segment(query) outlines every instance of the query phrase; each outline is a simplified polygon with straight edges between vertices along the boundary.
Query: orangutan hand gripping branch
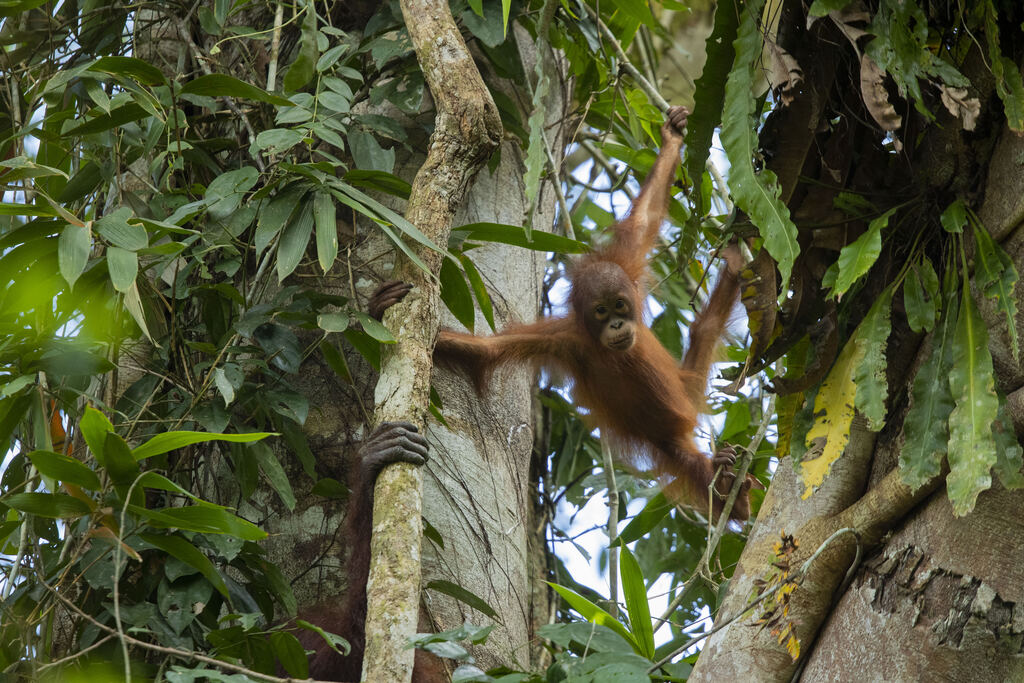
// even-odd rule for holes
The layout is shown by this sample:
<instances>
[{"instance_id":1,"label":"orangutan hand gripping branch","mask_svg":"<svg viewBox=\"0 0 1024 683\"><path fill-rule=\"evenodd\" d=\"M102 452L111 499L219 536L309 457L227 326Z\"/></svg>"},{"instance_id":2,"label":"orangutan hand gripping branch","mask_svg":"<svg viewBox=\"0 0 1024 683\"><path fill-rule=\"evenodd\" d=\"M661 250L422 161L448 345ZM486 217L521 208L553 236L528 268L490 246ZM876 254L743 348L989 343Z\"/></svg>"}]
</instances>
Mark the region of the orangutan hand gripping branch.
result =
<instances>
[{"instance_id":1,"label":"orangutan hand gripping branch","mask_svg":"<svg viewBox=\"0 0 1024 683\"><path fill-rule=\"evenodd\" d=\"M692 439L698 412L704 402L707 379L713 355L739 291L738 273L743 260L735 244L723 250L727 265L706 305L689 329L690 345L680 366L644 322L640 313L646 296L647 254L652 248L667 210L670 188L679 159L688 109L674 106L662 128L663 145L656 162L626 218L612 226L612 244L580 259L570 271L569 311L565 317L549 317L532 324L517 325L488 338L444 330L435 346L435 360L466 369L480 392L484 389L493 370L500 365L530 363L562 373L574 381L574 397L589 410L594 424L621 446L618 450L634 462L650 459L666 481L666 492L675 499L706 509L708 488L719 465L724 468L717 481L714 513L717 517L734 479L735 452L724 447L711 459L700 452ZM754 477L747 477L730 515L734 519L746 519L750 513L748 493Z\"/></svg>"}]
</instances>

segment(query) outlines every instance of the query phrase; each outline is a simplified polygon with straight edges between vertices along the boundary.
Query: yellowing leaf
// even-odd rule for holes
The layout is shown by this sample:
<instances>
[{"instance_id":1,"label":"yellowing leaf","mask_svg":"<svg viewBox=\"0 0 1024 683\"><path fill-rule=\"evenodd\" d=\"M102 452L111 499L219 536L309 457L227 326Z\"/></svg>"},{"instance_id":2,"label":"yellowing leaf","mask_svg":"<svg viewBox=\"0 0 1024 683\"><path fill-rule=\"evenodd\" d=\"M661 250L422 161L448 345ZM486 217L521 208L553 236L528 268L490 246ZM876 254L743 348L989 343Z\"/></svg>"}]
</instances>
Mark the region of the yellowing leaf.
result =
<instances>
[{"instance_id":1,"label":"yellowing leaf","mask_svg":"<svg viewBox=\"0 0 1024 683\"><path fill-rule=\"evenodd\" d=\"M853 417L857 386L854 382L854 374L863 359L864 347L856 342L856 335L844 347L817 394L814 406L815 422L807 434L806 441L809 452L820 453L816 458L803 460L800 464L801 477L806 487L802 496L805 500L821 485L831 466L842 454L849 439L849 432Z\"/></svg>"}]
</instances>

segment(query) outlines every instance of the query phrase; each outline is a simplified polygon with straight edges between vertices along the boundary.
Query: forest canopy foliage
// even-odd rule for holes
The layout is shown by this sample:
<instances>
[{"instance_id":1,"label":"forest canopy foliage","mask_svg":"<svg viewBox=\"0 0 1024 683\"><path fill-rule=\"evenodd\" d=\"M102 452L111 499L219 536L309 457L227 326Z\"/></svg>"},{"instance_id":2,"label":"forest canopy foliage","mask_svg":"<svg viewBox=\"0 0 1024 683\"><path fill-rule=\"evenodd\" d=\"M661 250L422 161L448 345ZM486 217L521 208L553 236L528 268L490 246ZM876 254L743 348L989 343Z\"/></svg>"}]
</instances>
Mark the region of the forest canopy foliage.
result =
<instances>
[{"instance_id":1,"label":"forest canopy foliage","mask_svg":"<svg viewBox=\"0 0 1024 683\"><path fill-rule=\"evenodd\" d=\"M799 3L752 0L717 3L456 0L451 5L522 161L524 194L532 207L556 194L556 225L486 223L455 225L449 244L434 244L396 209L411 191L395 162L423 150L433 126L431 102L396 1L363 15L360 3L220 0L193 4L3 0L0 4L0 184L0 440L6 448L0 487L0 671L30 681L78 669L173 680L254 680L281 665L291 676L306 676L305 654L293 635L277 625L298 608L289 580L260 550L265 531L232 508L267 489L288 509L296 507L293 473L312 479L314 495L343 499L344 484L322 475L302 428L315 406L296 388L303 363L322 360L346 384L366 365L376 368L392 333L364 312L354 281L373 277L373 263L352 259L352 248L369 233L416 264L416 247L441 252L440 295L451 314L472 331L477 311L495 328L494 307L472 251L484 243L503 243L550 254L548 285L609 225L653 163L668 92L692 107L684 163L654 264L653 331L677 357L716 267L709 255L733 235L749 242L757 284L747 293L749 333L729 340L722 375L742 391L711 396L718 441L752 446L750 471L767 483L776 459L792 455L810 497L842 455L857 414L876 432L899 414L907 438L898 460L904 482L916 489L944 474L956 514L968 514L996 474L1006 488L1024 487L1022 452L996 386L983 307L998 310L1009 355L1019 361L1014 265L980 208L984 157L975 151L1004 128L1024 134L1021 10L1012 0L814 0L805 17ZM674 509L643 475L619 470L617 490L624 612L571 571L565 557L592 558L571 527L583 505L609 488L600 446L560 387L544 377L537 495L548 514L549 577L562 600L557 622L541 628L555 664L544 673L478 672L460 641L479 642L488 632L474 627L420 638L419 645L463 662L464 680L601 680L603 675L685 680L690 662L666 659L692 648L744 545L744 533L710 535L705 513ZM713 12L706 65L691 90L671 59L680 31ZM228 467L239 488L232 501L197 496L204 469ZM927 335L930 351L908 389L893 389L888 378ZM565 91L565 137L554 144L544 105L553 90ZM465 588L434 585L487 615L494 610ZM648 602L654 582L670 599ZM528 65L521 56L527 44L541 57Z\"/></svg>"}]
</instances>

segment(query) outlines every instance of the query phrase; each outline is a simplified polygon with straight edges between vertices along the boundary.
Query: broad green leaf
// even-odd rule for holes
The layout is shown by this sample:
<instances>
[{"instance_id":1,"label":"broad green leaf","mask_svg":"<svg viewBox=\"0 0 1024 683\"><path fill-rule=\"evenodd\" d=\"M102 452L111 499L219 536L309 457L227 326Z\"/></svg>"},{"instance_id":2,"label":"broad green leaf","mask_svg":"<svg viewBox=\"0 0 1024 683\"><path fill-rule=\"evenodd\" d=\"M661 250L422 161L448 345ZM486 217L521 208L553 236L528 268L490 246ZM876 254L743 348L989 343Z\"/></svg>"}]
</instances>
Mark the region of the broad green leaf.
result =
<instances>
[{"instance_id":1,"label":"broad green leaf","mask_svg":"<svg viewBox=\"0 0 1024 683\"><path fill-rule=\"evenodd\" d=\"M571 608L575 610L591 623L599 624L609 628L625 639L638 654L643 654L634 636L624 626L605 610L570 589L551 582L547 582L549 586L559 594Z\"/></svg>"},{"instance_id":2,"label":"broad green leaf","mask_svg":"<svg viewBox=\"0 0 1024 683\"><path fill-rule=\"evenodd\" d=\"M946 207L940 217L940 222L946 232L953 233L961 233L967 221L967 210L963 200L958 198Z\"/></svg>"},{"instance_id":3,"label":"broad green leaf","mask_svg":"<svg viewBox=\"0 0 1024 683\"><path fill-rule=\"evenodd\" d=\"M144 61L133 57L115 56L106 56L99 59L89 66L89 70L111 74L117 76L131 78L145 85L158 85L165 84L166 80L163 74L159 69Z\"/></svg>"},{"instance_id":4,"label":"broad green leaf","mask_svg":"<svg viewBox=\"0 0 1024 683\"><path fill-rule=\"evenodd\" d=\"M318 327L328 332L342 332L349 327L349 317L343 313L328 313L317 315L317 321Z\"/></svg>"},{"instance_id":5,"label":"broad green leaf","mask_svg":"<svg viewBox=\"0 0 1024 683\"><path fill-rule=\"evenodd\" d=\"M356 167L361 170L391 173L394 169L395 159L395 149L385 149L377 141L374 135L361 130L352 130L348 136L348 142Z\"/></svg>"},{"instance_id":6,"label":"broad green leaf","mask_svg":"<svg viewBox=\"0 0 1024 683\"><path fill-rule=\"evenodd\" d=\"M856 342L860 347L861 363L856 367L854 378L856 393L855 407L866 418L869 428L874 431L879 431L884 424L886 413L885 403L887 398L886 359L885 352L891 330L890 318L893 289L891 285L879 296L858 328Z\"/></svg>"},{"instance_id":7,"label":"broad green leaf","mask_svg":"<svg viewBox=\"0 0 1024 683\"><path fill-rule=\"evenodd\" d=\"M931 347L929 355L916 374L911 392L912 401L904 422L905 444L898 455L902 481L914 491L941 473L942 462L947 452L949 437L949 415L953 408L953 398L948 380L958 308L956 296L948 296L941 323L930 341Z\"/></svg>"},{"instance_id":8,"label":"broad green leaf","mask_svg":"<svg viewBox=\"0 0 1024 683\"><path fill-rule=\"evenodd\" d=\"M993 434L996 442L997 460L994 469L1004 487L1008 490L1016 490L1024 487L1024 451L1014 431L1013 425L1006 408L1006 401L1000 397L998 419L993 425Z\"/></svg>"},{"instance_id":9,"label":"broad green leaf","mask_svg":"<svg viewBox=\"0 0 1024 683\"><path fill-rule=\"evenodd\" d=\"M433 580L426 585L426 589L437 591L450 596L493 619L501 622L502 620L494 609L484 600L470 591L452 582L443 580Z\"/></svg>"},{"instance_id":10,"label":"broad green leaf","mask_svg":"<svg viewBox=\"0 0 1024 683\"><path fill-rule=\"evenodd\" d=\"M993 0L984 0L985 34L987 41L991 72L995 79L996 90L1003 104L1008 127L1018 133L1024 132L1024 80L1015 62L1003 54L999 43L1000 39L999 32L1000 21Z\"/></svg>"},{"instance_id":11,"label":"broad green leaf","mask_svg":"<svg viewBox=\"0 0 1024 683\"><path fill-rule=\"evenodd\" d=\"M790 274L799 250L796 228L791 219L788 208L780 199L780 189L774 173L767 169L754 173L753 159L759 147L756 119L759 112L755 111L752 92L754 71L759 70L763 43L758 21L764 4L763 0L752 0L743 10L737 39L734 43L735 53L734 65L726 81L721 139L731 166L729 183L736 205L748 214L764 240L764 246L777 263L780 274L780 290L782 299L787 296Z\"/></svg>"},{"instance_id":12,"label":"broad green leaf","mask_svg":"<svg viewBox=\"0 0 1024 683\"><path fill-rule=\"evenodd\" d=\"M288 222L303 195L308 191L308 187L300 185L292 186L278 194L271 202L261 204L254 241L255 250L257 255L261 254L275 237Z\"/></svg>"},{"instance_id":13,"label":"broad green leaf","mask_svg":"<svg viewBox=\"0 0 1024 683\"><path fill-rule=\"evenodd\" d=\"M115 246L128 250L134 251L148 246L148 235L144 226L130 224L126 221L133 216L130 208L122 207L98 220L94 224L94 229L97 234Z\"/></svg>"},{"instance_id":14,"label":"broad green leaf","mask_svg":"<svg viewBox=\"0 0 1024 683\"><path fill-rule=\"evenodd\" d=\"M227 378L223 367L217 367L214 372L214 381L225 403L225 407L229 406L234 401L235 393L234 387L231 382Z\"/></svg>"},{"instance_id":15,"label":"broad green leaf","mask_svg":"<svg viewBox=\"0 0 1024 683\"><path fill-rule=\"evenodd\" d=\"M808 451L800 463L801 478L805 486L802 498L807 499L822 484L832 465L844 452L849 439L850 428L854 415L857 386L854 382L854 374L863 360L864 347L857 343L858 330L853 339L847 342L820 388L814 402L813 413L815 417L814 423L806 435L805 441Z\"/></svg>"},{"instance_id":16,"label":"broad green leaf","mask_svg":"<svg viewBox=\"0 0 1024 683\"><path fill-rule=\"evenodd\" d=\"M465 254L460 253L459 258L478 304L484 317L492 331L496 329L493 310L493 305L485 284L482 277L470 258Z\"/></svg>"},{"instance_id":17,"label":"broad green leaf","mask_svg":"<svg viewBox=\"0 0 1024 683\"><path fill-rule=\"evenodd\" d=\"M475 311L471 291L457 264L451 258L445 258L440 269L440 280L441 284L440 295L448 309L468 330L473 331L475 320Z\"/></svg>"},{"instance_id":18,"label":"broad green leaf","mask_svg":"<svg viewBox=\"0 0 1024 683\"><path fill-rule=\"evenodd\" d=\"M124 294L124 305L133 319L147 338L159 348L159 344L150 336L140 296L138 290L137 282L132 282L130 286Z\"/></svg>"},{"instance_id":19,"label":"broad green leaf","mask_svg":"<svg viewBox=\"0 0 1024 683\"><path fill-rule=\"evenodd\" d=\"M289 511L293 511L296 503L294 492L287 474L272 450L267 444L256 442L246 449L247 453L256 460L267 479Z\"/></svg>"},{"instance_id":20,"label":"broad green leaf","mask_svg":"<svg viewBox=\"0 0 1024 683\"><path fill-rule=\"evenodd\" d=\"M316 192L313 197L313 210L316 229L316 240L318 260L324 272L328 272L333 265L338 253L338 240L335 207L332 196L325 192Z\"/></svg>"},{"instance_id":21,"label":"broad green leaf","mask_svg":"<svg viewBox=\"0 0 1024 683\"><path fill-rule=\"evenodd\" d=\"M848 290L851 285L868 272L877 259L881 251L881 230L887 226L890 217L896 209L891 209L870 222L867 231L852 243L842 248L838 259L838 273L833 289L832 296L839 298Z\"/></svg>"},{"instance_id":22,"label":"broad green leaf","mask_svg":"<svg viewBox=\"0 0 1024 683\"><path fill-rule=\"evenodd\" d=\"M225 598L229 598L228 589L224 580L209 558L193 544L180 536L146 533L140 533L139 537L146 542L166 552L177 559L199 571Z\"/></svg>"},{"instance_id":23,"label":"broad green leaf","mask_svg":"<svg viewBox=\"0 0 1024 683\"><path fill-rule=\"evenodd\" d=\"M961 517L973 510L977 495L991 486L991 469L997 458L995 442L992 432L992 423L997 417L998 399L995 393L992 360L988 347L988 333L971 294L969 286L965 282L957 327L952 342L951 367L948 378L955 405L949 417L950 436L948 456L950 471L947 477L947 493L953 505L954 514Z\"/></svg>"},{"instance_id":24,"label":"broad green leaf","mask_svg":"<svg viewBox=\"0 0 1024 683\"><path fill-rule=\"evenodd\" d=\"M344 175L344 180L354 186L385 192L404 199L408 199L411 193L411 184L391 173L370 170L352 169Z\"/></svg>"},{"instance_id":25,"label":"broad green leaf","mask_svg":"<svg viewBox=\"0 0 1024 683\"><path fill-rule=\"evenodd\" d=\"M379 342L384 343L395 343L396 340L388 329L378 321L362 312L357 311L353 313L360 323L364 332Z\"/></svg>"},{"instance_id":26,"label":"broad green leaf","mask_svg":"<svg viewBox=\"0 0 1024 683\"><path fill-rule=\"evenodd\" d=\"M301 32L301 40L298 55L292 63L284 77L282 85L286 92L295 92L301 89L311 80L315 73L315 67L319 57L317 42L317 29L316 14L312 0L306 0L298 4L299 8L304 11L304 15Z\"/></svg>"},{"instance_id":27,"label":"broad green leaf","mask_svg":"<svg viewBox=\"0 0 1024 683\"><path fill-rule=\"evenodd\" d=\"M155 510L150 510L134 505L127 505L130 511L146 520L154 528L172 528L203 533L227 534L247 541L259 541L266 537L266 533L253 524L222 509L210 506L202 506L168 507Z\"/></svg>"},{"instance_id":28,"label":"broad green leaf","mask_svg":"<svg viewBox=\"0 0 1024 683\"><path fill-rule=\"evenodd\" d=\"M277 256L277 271L279 283L295 270L305 253L313 227L313 202L307 200L296 212L282 233Z\"/></svg>"},{"instance_id":29,"label":"broad green leaf","mask_svg":"<svg viewBox=\"0 0 1024 683\"><path fill-rule=\"evenodd\" d=\"M91 510L84 502L67 494L57 493L43 493L32 492L28 493L18 493L4 497L1 502L14 510L47 518L72 519L90 514Z\"/></svg>"},{"instance_id":30,"label":"broad green leaf","mask_svg":"<svg viewBox=\"0 0 1024 683\"><path fill-rule=\"evenodd\" d=\"M903 285L904 303L910 328L916 332L930 332L935 325L939 290L938 278L928 258L924 256L920 263L912 266L905 279Z\"/></svg>"},{"instance_id":31,"label":"broad green leaf","mask_svg":"<svg viewBox=\"0 0 1024 683\"><path fill-rule=\"evenodd\" d=\"M69 224L62 229L58 242L58 265L61 274L72 290L76 281L86 266L91 248L91 239L89 227Z\"/></svg>"},{"instance_id":32,"label":"broad green leaf","mask_svg":"<svg viewBox=\"0 0 1024 683\"><path fill-rule=\"evenodd\" d=\"M108 113L98 108L88 112L98 114L64 131L62 137L68 137L79 136L101 132L150 116L150 112L135 102L130 102L113 109Z\"/></svg>"},{"instance_id":33,"label":"broad green leaf","mask_svg":"<svg viewBox=\"0 0 1024 683\"><path fill-rule=\"evenodd\" d=\"M699 187L709 156L715 130L721 123L722 107L727 79L735 57L734 42L737 36L739 13L734 2L722 1L716 4L713 31L705 42L706 56L705 66L695 85L693 110L688 118L685 142L686 170L691 181ZM692 195L696 205L693 216L699 217L707 214L704 193L694 191Z\"/></svg>"},{"instance_id":34,"label":"broad green leaf","mask_svg":"<svg viewBox=\"0 0 1024 683\"><path fill-rule=\"evenodd\" d=\"M1020 347L1016 321L1017 309L1014 287L1018 279L1018 274L1012 260L1002 247L994 242L987 229L976 219L972 221L976 245L975 262L975 282L985 295L993 300L1006 319L1007 327L1014 359L1020 360Z\"/></svg>"},{"instance_id":35,"label":"broad green leaf","mask_svg":"<svg viewBox=\"0 0 1024 683\"><path fill-rule=\"evenodd\" d=\"M83 415L79 422L79 426L86 444L93 455L99 462L103 463L104 444L107 433L114 430L113 426L109 420L103 413L87 404Z\"/></svg>"},{"instance_id":36,"label":"broad green leaf","mask_svg":"<svg viewBox=\"0 0 1024 683\"><path fill-rule=\"evenodd\" d=\"M287 673L294 679L304 679L309 678L309 660L303 647L299 640L291 633L283 631L274 631L269 637L270 646L275 656Z\"/></svg>"},{"instance_id":37,"label":"broad green leaf","mask_svg":"<svg viewBox=\"0 0 1024 683\"><path fill-rule=\"evenodd\" d=\"M208 74L189 81L181 88L181 94L188 94L215 97L231 97L266 102L278 106L287 107L295 105L291 101L283 97L268 92L256 86L225 74Z\"/></svg>"},{"instance_id":38,"label":"broad green leaf","mask_svg":"<svg viewBox=\"0 0 1024 683\"><path fill-rule=\"evenodd\" d=\"M130 486L139 475L141 470L137 462L133 457L130 449L124 439L114 432L108 432L105 437L104 446L104 458L103 465L114 483L121 486Z\"/></svg>"},{"instance_id":39,"label":"broad green leaf","mask_svg":"<svg viewBox=\"0 0 1024 683\"><path fill-rule=\"evenodd\" d=\"M81 462L72 457L50 451L38 450L28 453L28 457L40 473L47 477L94 491L100 489L100 481L95 472Z\"/></svg>"},{"instance_id":40,"label":"broad green leaf","mask_svg":"<svg viewBox=\"0 0 1024 683\"><path fill-rule=\"evenodd\" d=\"M647 501L644 507L628 524L619 534L616 540L617 545L631 543L645 536L661 522L675 506L667 500L663 492L659 491Z\"/></svg>"},{"instance_id":41,"label":"broad green leaf","mask_svg":"<svg viewBox=\"0 0 1024 683\"><path fill-rule=\"evenodd\" d=\"M473 223L460 226L452 229L453 241L460 243L467 240L502 243L542 252L554 252L564 254L586 253L589 249L585 244L562 236L540 231L532 231L528 237L520 226L491 223Z\"/></svg>"},{"instance_id":42,"label":"broad green leaf","mask_svg":"<svg viewBox=\"0 0 1024 683\"><path fill-rule=\"evenodd\" d=\"M642 571L636 559L627 546L622 546L620 550L620 566L624 597L629 615L631 629L639 649L639 654L649 659L653 659L655 647L648 597Z\"/></svg>"},{"instance_id":43,"label":"broad green leaf","mask_svg":"<svg viewBox=\"0 0 1024 683\"><path fill-rule=\"evenodd\" d=\"M132 454L136 460L141 460L161 454L196 443L212 441L220 441L242 443L257 441L270 436L276 436L276 433L256 432L241 434L230 434L187 431L174 431L158 434L133 449Z\"/></svg>"},{"instance_id":44,"label":"broad green leaf","mask_svg":"<svg viewBox=\"0 0 1024 683\"><path fill-rule=\"evenodd\" d=\"M134 283L138 272L138 257L136 252L111 246L107 248L107 265L111 282L116 290L123 293L129 290Z\"/></svg>"}]
</instances>

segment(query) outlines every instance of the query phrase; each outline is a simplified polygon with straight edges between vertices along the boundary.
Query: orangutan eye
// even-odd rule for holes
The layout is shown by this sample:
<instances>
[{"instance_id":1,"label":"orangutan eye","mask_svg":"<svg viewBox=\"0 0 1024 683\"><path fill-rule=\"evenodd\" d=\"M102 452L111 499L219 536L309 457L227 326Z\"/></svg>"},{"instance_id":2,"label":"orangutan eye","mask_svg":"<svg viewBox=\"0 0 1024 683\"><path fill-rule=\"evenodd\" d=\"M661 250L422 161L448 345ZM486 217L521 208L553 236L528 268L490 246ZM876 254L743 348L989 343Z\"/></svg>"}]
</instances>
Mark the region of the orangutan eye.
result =
<instances>
[{"instance_id":1,"label":"orangutan eye","mask_svg":"<svg viewBox=\"0 0 1024 683\"><path fill-rule=\"evenodd\" d=\"M627 310L626 302L622 299L618 299L615 304L615 308L617 312L623 312Z\"/></svg>"},{"instance_id":2,"label":"orangutan eye","mask_svg":"<svg viewBox=\"0 0 1024 683\"><path fill-rule=\"evenodd\" d=\"M608 314L608 308L603 305L599 305L595 307L595 314L598 319L604 319Z\"/></svg>"}]
</instances>

